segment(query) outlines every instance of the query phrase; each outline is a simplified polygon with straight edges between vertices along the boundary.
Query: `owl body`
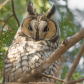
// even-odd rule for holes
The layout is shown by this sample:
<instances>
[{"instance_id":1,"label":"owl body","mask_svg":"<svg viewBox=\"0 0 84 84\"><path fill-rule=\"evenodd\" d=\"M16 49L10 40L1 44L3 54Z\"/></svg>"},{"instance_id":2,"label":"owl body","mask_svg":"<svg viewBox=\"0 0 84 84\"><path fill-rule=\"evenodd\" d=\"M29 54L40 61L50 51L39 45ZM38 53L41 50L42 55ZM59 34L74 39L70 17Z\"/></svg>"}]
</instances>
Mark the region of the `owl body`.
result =
<instances>
[{"instance_id":1,"label":"owl body","mask_svg":"<svg viewBox=\"0 0 84 84\"><path fill-rule=\"evenodd\" d=\"M47 58L56 50L60 43L60 31L59 27L55 21L50 17L52 16L54 9L55 11L54 6L50 9L49 10L46 14L47 15L43 15L35 14L35 12L33 10L33 6L32 8L30 1L27 8L28 14L28 15L24 20L20 27L19 28L15 36L13 41L6 54L5 60L4 73L3 82L18 82L16 81L23 77L24 77L28 74L30 74L33 69L35 69L44 63ZM43 72L43 73L54 76L58 76L59 75L58 71L59 73L61 63L61 59L59 59L53 63L48 69ZM44 82L55 82L55 80L49 78L43 77L42 78L36 79L35 82L37 81Z\"/></svg>"}]
</instances>

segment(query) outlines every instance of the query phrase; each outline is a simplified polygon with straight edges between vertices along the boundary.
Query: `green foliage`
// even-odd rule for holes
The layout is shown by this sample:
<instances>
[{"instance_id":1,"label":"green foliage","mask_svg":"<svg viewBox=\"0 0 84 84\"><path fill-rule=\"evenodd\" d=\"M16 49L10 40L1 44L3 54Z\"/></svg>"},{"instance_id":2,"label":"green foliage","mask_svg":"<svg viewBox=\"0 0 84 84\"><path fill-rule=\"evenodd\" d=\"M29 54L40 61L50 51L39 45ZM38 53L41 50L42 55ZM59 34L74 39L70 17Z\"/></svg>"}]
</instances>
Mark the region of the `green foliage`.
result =
<instances>
[{"instance_id":1,"label":"green foliage","mask_svg":"<svg viewBox=\"0 0 84 84\"><path fill-rule=\"evenodd\" d=\"M61 78L64 79L66 76L69 70L69 67L65 65L64 65Z\"/></svg>"},{"instance_id":2,"label":"green foliage","mask_svg":"<svg viewBox=\"0 0 84 84\"><path fill-rule=\"evenodd\" d=\"M73 22L74 19L72 14L66 6L66 13L59 8L58 9L61 14L61 16L62 16L60 21L58 22L60 22L61 36L61 38L62 36L61 41L63 41L63 39L66 39L64 38L69 37L75 34L78 30L78 26L76 26ZM60 12L60 10L61 10L61 11Z\"/></svg>"},{"instance_id":3,"label":"green foliage","mask_svg":"<svg viewBox=\"0 0 84 84\"><path fill-rule=\"evenodd\" d=\"M79 72L75 71L73 74L71 79L74 80L76 80L84 77L81 72Z\"/></svg>"},{"instance_id":4,"label":"green foliage","mask_svg":"<svg viewBox=\"0 0 84 84\"><path fill-rule=\"evenodd\" d=\"M42 14L46 12L50 7L50 5L48 1L49 0L30 0L35 4L35 8L36 8L38 13Z\"/></svg>"}]
</instances>

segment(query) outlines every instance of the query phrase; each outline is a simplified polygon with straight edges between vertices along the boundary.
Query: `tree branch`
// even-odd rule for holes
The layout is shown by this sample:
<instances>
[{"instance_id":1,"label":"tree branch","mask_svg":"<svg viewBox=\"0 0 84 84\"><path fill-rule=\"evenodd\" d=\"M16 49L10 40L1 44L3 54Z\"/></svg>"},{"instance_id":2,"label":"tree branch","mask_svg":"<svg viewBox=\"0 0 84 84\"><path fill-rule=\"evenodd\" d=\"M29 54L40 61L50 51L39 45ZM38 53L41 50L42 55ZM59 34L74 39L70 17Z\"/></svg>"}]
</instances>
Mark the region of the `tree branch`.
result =
<instances>
[{"instance_id":1,"label":"tree branch","mask_svg":"<svg viewBox=\"0 0 84 84\"><path fill-rule=\"evenodd\" d=\"M20 25L20 24L15 12L14 8L14 4L13 0L11 0L12 8L13 15L15 18L18 24L18 28Z\"/></svg>"},{"instance_id":2,"label":"tree branch","mask_svg":"<svg viewBox=\"0 0 84 84\"><path fill-rule=\"evenodd\" d=\"M12 15L8 17L4 24L2 28L2 32L3 30L3 29L6 23L13 15Z\"/></svg>"},{"instance_id":3,"label":"tree branch","mask_svg":"<svg viewBox=\"0 0 84 84\"><path fill-rule=\"evenodd\" d=\"M84 52L84 42L82 46L80 49L76 59L75 60L72 67L71 68L70 72L68 73L65 79L65 83L63 84L67 84L67 83L70 79L76 68L82 55ZM78 82L77 80L76 84Z\"/></svg>"},{"instance_id":4,"label":"tree branch","mask_svg":"<svg viewBox=\"0 0 84 84\"><path fill-rule=\"evenodd\" d=\"M32 74L28 74L24 77L17 80L19 82L26 82L33 81L33 78L35 78L34 76L37 75L37 71L39 73L41 73L45 70L51 65L53 64L51 63L53 63L58 59L62 56L60 55L62 55L71 47L78 42L84 38L84 28L82 29L80 30L82 31L80 31L73 36L69 39L67 45L61 44L58 49L54 52L52 54L49 58L47 58L45 62L39 67L35 70L38 70ZM34 80L35 80L36 79L34 79Z\"/></svg>"},{"instance_id":5,"label":"tree branch","mask_svg":"<svg viewBox=\"0 0 84 84\"><path fill-rule=\"evenodd\" d=\"M53 76L47 75L42 73L41 75L46 77L49 78L57 80L61 82L64 82L64 80L58 78Z\"/></svg>"},{"instance_id":6,"label":"tree branch","mask_svg":"<svg viewBox=\"0 0 84 84\"><path fill-rule=\"evenodd\" d=\"M0 4L0 11L1 9L1 8L10 0L6 0L4 3Z\"/></svg>"},{"instance_id":7,"label":"tree branch","mask_svg":"<svg viewBox=\"0 0 84 84\"><path fill-rule=\"evenodd\" d=\"M77 80L71 81L67 84L77 84L78 82L82 82L84 79L84 78L82 78Z\"/></svg>"}]
</instances>

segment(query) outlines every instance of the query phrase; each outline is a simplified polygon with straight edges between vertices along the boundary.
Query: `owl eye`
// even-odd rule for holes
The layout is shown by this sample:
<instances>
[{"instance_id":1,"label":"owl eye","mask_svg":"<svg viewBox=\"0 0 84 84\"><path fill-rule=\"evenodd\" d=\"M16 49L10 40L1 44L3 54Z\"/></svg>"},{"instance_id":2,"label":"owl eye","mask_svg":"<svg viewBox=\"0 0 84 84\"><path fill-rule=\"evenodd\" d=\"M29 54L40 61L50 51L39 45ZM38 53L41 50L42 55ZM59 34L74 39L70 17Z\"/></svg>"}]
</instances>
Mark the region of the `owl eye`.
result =
<instances>
[{"instance_id":1,"label":"owl eye","mask_svg":"<svg viewBox=\"0 0 84 84\"><path fill-rule=\"evenodd\" d=\"M28 30L34 31L33 30L31 26L30 27L29 25Z\"/></svg>"},{"instance_id":2,"label":"owl eye","mask_svg":"<svg viewBox=\"0 0 84 84\"><path fill-rule=\"evenodd\" d=\"M44 32L50 31L48 30L50 29L46 26L45 25Z\"/></svg>"}]
</instances>

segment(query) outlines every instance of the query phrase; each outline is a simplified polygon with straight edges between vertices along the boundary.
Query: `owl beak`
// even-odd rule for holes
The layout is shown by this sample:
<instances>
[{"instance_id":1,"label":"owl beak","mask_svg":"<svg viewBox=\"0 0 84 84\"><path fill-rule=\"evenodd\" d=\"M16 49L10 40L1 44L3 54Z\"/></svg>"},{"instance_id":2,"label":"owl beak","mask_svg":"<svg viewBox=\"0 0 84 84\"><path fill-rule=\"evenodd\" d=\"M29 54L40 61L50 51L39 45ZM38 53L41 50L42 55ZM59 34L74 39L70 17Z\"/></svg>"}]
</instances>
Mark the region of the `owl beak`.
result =
<instances>
[{"instance_id":1,"label":"owl beak","mask_svg":"<svg viewBox=\"0 0 84 84\"><path fill-rule=\"evenodd\" d=\"M37 30L36 35L36 36L35 40L38 41L39 39L39 32Z\"/></svg>"}]
</instances>

